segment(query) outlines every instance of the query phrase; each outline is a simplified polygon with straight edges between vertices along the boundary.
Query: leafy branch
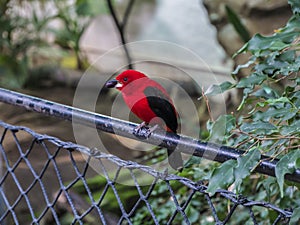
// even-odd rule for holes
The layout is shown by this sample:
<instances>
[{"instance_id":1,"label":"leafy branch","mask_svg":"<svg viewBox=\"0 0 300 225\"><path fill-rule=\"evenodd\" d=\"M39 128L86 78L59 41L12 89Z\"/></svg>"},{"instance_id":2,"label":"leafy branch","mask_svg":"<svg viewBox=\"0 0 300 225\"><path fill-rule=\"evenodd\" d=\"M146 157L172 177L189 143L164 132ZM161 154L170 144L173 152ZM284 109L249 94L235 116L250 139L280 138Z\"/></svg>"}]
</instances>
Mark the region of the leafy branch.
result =
<instances>
[{"instance_id":1,"label":"leafy branch","mask_svg":"<svg viewBox=\"0 0 300 225\"><path fill-rule=\"evenodd\" d=\"M300 195L293 190L297 190L297 184L284 182L285 175L291 173L300 168L300 89L299 91L300 79L299 75L300 67L300 6L297 0L290 0L289 3L294 14L283 28L275 30L273 34L269 36L264 36L260 34L254 35L234 56L241 54L247 53L251 54L247 62L238 66L232 74L235 79L235 83L227 82L218 85L214 85L206 91L205 95L216 95L234 88L241 89L243 94L240 104L237 108L236 112L231 115L221 116L224 118L235 120L235 124L230 121L223 123L232 129L225 129L225 133L223 138L224 144L237 147L246 150L247 154L242 158L250 165L246 168L237 166L237 162L233 162L222 165L214 169L210 178L210 190L212 194L219 188L224 188L234 185L236 192L244 192L248 189L241 184L250 179L258 179L263 187L269 188L269 181L258 175L254 178L250 176L251 172L260 162L257 157L253 157L254 153L267 155L271 158L279 158L276 168L276 179L277 187L273 187L275 191L272 193L266 190L268 197L287 207L295 207L295 212L299 212L298 204L296 199L300 199ZM251 69L250 74L240 79L237 78L246 67ZM217 122L211 121L208 129L211 134L214 133L213 124ZM296 221L300 217L300 213L295 213L291 221ZM226 183L220 176L226 173L227 174ZM286 201L287 195L294 195L293 199ZM281 198L271 198L278 195L279 192Z\"/></svg>"}]
</instances>

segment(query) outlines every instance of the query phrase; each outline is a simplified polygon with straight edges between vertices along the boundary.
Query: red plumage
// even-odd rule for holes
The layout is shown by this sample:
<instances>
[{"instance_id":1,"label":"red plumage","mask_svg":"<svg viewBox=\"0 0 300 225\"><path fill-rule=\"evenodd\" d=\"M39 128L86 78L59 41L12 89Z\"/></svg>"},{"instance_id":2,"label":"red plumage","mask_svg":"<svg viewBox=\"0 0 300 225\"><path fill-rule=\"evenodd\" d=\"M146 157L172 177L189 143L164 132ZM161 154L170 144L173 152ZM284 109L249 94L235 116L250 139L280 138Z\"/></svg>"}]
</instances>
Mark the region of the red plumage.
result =
<instances>
[{"instance_id":1,"label":"red plumage","mask_svg":"<svg viewBox=\"0 0 300 225\"><path fill-rule=\"evenodd\" d=\"M117 76L115 80L107 82L106 86L109 88L114 87L121 91L123 98L125 102L132 112L147 124L157 124L169 131L176 133L178 126L178 114L170 97L165 89L157 82L149 78L144 74L140 72L133 70L126 70ZM168 150L169 160L170 165L175 169L179 169L182 168L182 161L181 154L172 150Z\"/></svg>"}]
</instances>

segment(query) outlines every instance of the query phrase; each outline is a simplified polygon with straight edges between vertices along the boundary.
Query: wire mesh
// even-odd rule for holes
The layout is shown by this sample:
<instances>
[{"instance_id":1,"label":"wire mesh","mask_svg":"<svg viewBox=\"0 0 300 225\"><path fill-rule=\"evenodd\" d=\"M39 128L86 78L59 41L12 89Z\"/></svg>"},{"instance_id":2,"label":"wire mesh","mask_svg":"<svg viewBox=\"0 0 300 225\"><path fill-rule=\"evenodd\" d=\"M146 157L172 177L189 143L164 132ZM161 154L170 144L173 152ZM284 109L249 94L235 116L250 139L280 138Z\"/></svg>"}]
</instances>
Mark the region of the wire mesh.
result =
<instances>
[{"instance_id":1,"label":"wire mesh","mask_svg":"<svg viewBox=\"0 0 300 225\"><path fill-rule=\"evenodd\" d=\"M175 175L158 172L149 167L132 162L123 160L115 156L69 142L65 142L51 136L39 134L25 127L15 126L0 121L0 153L1 163L0 186L0 224L133 224L137 224L140 209L145 208L147 212L143 224L201 224L200 220L195 222L189 207L193 202L198 202L197 208L199 213L204 215L206 224L235 224L231 221L245 212L252 224L260 224L259 212L266 210L275 214L272 224L288 224L293 210L283 209L268 202L253 201L248 198L226 190L218 190L214 196L210 196L206 191L208 187L201 181L193 181L187 178ZM108 7L116 25L122 42L129 66L131 68L131 57L126 47L125 28L135 0L130 0L122 20L120 22L115 14L115 8L111 1L107 0ZM169 198L159 206L152 200L158 198L156 187L160 185L165 187L164 191ZM139 179L144 176L151 180L150 185L141 185ZM179 198L177 191L182 187L186 187L184 196ZM171 206L171 211L162 216L165 208ZM227 207L227 213L220 212L219 207ZM122 185L119 181L124 180L131 185ZM28 107L34 106L32 101Z\"/></svg>"},{"instance_id":2,"label":"wire mesh","mask_svg":"<svg viewBox=\"0 0 300 225\"><path fill-rule=\"evenodd\" d=\"M0 193L1 205L0 224L137 224L137 217L141 208L147 209L147 224L178 224L178 220L185 224L192 224L192 215L189 211L189 206L195 201L199 202L199 212L209 211L210 215L206 219L211 220L211 224L230 224L232 218L239 217L241 212L248 214L248 218L254 224L260 224L258 211L267 210L272 211L276 216L272 224L288 224L293 211L280 208L267 202L251 201L246 197L237 195L227 190L220 190L212 197L206 192L207 186L200 181L195 181L172 174L158 172L149 167L132 162L123 160L113 155L102 153L96 149L91 149L69 142L65 142L51 136L39 134L25 127L10 125L0 121L0 147L2 162L2 172L0 182ZM159 206L154 204L153 199L158 198L155 188L157 184L166 186L164 192L169 196L168 201ZM228 207L226 215L218 213L220 199L225 202L225 206ZM141 175L145 175L152 179L149 185L140 185ZM171 211L163 220L161 213L168 204L172 204ZM179 198L177 191L179 187L186 187L184 197ZM118 182L124 179L133 186L123 185ZM127 193L131 193L129 199Z\"/></svg>"}]
</instances>

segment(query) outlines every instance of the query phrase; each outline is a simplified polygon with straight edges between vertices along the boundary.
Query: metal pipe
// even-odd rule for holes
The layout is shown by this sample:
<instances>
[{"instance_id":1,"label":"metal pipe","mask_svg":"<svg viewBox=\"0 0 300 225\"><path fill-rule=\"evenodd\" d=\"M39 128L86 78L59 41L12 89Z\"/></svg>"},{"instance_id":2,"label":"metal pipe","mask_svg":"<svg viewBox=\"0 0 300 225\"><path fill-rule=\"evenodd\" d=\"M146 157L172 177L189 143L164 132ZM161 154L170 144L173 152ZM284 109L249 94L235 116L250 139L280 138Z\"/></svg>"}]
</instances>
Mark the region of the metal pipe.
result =
<instances>
[{"instance_id":1,"label":"metal pipe","mask_svg":"<svg viewBox=\"0 0 300 225\"><path fill-rule=\"evenodd\" d=\"M63 119L88 126L95 127L100 130L105 132L112 133L122 136L167 148L174 149L177 145L180 152L204 158L223 163L224 162L231 159L236 159L245 153L244 151L226 146L222 146L212 143L204 142L190 137L168 133L167 134L157 131L152 133L148 139L146 136L137 137L132 133L137 124L99 114L94 113L42 99L0 88L0 101L9 104L25 108L28 110ZM275 169L276 165L279 160L262 155L260 164L256 167L254 171L271 176L275 176ZM300 170L298 169L292 174L286 174L284 179L300 183Z\"/></svg>"}]
</instances>

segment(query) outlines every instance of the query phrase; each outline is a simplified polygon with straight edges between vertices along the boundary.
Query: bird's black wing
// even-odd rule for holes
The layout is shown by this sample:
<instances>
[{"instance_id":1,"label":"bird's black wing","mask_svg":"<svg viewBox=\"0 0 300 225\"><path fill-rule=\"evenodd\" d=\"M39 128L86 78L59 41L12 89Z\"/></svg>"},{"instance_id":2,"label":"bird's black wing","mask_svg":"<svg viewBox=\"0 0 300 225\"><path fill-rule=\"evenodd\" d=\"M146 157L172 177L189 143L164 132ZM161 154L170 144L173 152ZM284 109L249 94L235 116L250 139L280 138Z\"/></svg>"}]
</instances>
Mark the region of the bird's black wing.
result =
<instances>
[{"instance_id":1,"label":"bird's black wing","mask_svg":"<svg viewBox=\"0 0 300 225\"><path fill-rule=\"evenodd\" d=\"M154 113L159 117L164 120L164 121L169 129L171 129L175 134L178 127L177 115L174 108L165 95L162 91L157 88L149 86L145 88L144 93L146 96L149 106Z\"/></svg>"},{"instance_id":2,"label":"bird's black wing","mask_svg":"<svg viewBox=\"0 0 300 225\"><path fill-rule=\"evenodd\" d=\"M149 86L143 91L146 96L149 106L154 113L159 117L164 120L164 121L169 129L171 129L175 134L178 127L177 115L175 110L174 108L168 99L162 91L154 87ZM176 146L172 147L174 148L168 149L167 148L168 156L168 161L173 169L181 171L183 167L183 161L181 155L181 153L176 150Z\"/></svg>"}]
</instances>

